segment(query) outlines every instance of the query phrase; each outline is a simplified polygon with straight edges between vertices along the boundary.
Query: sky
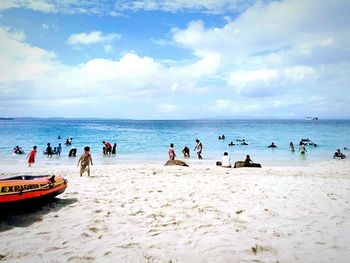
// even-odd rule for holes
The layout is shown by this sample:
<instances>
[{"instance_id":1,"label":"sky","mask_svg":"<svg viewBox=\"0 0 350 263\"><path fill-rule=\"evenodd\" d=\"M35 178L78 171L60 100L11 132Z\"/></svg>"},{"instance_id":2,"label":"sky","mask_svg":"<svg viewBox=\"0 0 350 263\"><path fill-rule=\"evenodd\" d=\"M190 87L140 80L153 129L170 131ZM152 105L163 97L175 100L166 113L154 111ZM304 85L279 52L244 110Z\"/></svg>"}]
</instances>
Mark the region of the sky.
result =
<instances>
[{"instance_id":1,"label":"sky","mask_svg":"<svg viewBox=\"0 0 350 263\"><path fill-rule=\"evenodd\" d=\"M90 1L72 0L0 0L0 117L56 117L89 118L172 119L233 118L303 118L309 116L324 118L350 118L350 0L259 0L137 0L133 1L119 0L94 0Z\"/></svg>"}]
</instances>

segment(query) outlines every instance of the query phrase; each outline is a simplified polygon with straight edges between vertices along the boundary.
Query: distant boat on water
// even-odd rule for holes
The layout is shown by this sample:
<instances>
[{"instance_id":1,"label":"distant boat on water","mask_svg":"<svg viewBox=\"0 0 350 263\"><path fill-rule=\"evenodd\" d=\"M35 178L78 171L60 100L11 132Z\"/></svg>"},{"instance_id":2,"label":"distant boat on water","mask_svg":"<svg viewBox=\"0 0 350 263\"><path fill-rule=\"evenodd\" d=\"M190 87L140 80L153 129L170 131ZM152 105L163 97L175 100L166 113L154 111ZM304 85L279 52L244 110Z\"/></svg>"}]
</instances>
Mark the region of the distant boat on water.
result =
<instances>
[{"instance_id":1,"label":"distant boat on water","mask_svg":"<svg viewBox=\"0 0 350 263\"><path fill-rule=\"evenodd\" d=\"M317 121L318 119L318 117L305 117L305 120L312 121Z\"/></svg>"},{"instance_id":2,"label":"distant boat on water","mask_svg":"<svg viewBox=\"0 0 350 263\"><path fill-rule=\"evenodd\" d=\"M8 118L0 117L0 120L13 120L13 118Z\"/></svg>"}]
</instances>

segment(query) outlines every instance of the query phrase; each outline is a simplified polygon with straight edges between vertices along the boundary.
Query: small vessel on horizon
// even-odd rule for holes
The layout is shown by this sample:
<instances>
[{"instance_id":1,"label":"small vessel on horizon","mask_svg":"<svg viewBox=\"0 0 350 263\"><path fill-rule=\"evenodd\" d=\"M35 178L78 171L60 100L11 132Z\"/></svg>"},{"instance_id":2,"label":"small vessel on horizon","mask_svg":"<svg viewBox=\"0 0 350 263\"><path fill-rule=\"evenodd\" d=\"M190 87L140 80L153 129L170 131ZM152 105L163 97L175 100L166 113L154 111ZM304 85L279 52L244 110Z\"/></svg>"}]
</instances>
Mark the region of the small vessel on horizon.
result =
<instances>
[{"instance_id":1,"label":"small vessel on horizon","mask_svg":"<svg viewBox=\"0 0 350 263\"><path fill-rule=\"evenodd\" d=\"M305 117L305 120L313 121L317 121L318 119L318 117Z\"/></svg>"}]
</instances>

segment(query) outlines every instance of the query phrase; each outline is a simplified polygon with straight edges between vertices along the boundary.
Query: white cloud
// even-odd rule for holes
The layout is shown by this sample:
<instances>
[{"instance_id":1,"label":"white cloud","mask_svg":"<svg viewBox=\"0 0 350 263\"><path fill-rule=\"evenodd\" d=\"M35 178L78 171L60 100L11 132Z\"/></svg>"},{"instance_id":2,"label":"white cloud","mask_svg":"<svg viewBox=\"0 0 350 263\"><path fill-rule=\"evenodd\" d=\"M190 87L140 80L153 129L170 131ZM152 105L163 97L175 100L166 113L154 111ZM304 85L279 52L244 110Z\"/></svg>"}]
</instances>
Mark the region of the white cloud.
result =
<instances>
[{"instance_id":1,"label":"white cloud","mask_svg":"<svg viewBox=\"0 0 350 263\"><path fill-rule=\"evenodd\" d=\"M171 113L175 112L179 110L179 107L177 105L173 104L162 103L158 105L157 104L157 108L161 111L165 113Z\"/></svg>"},{"instance_id":2,"label":"white cloud","mask_svg":"<svg viewBox=\"0 0 350 263\"><path fill-rule=\"evenodd\" d=\"M307 45L309 49L315 50L321 48L326 51L330 50L334 47L340 45L344 47L349 44L348 29L349 19L347 14L350 7L350 2L345 0L333 1L323 1L307 0L303 1L293 0L272 2L267 4L257 3L233 20L227 22L226 25L220 28L206 28L202 21L194 21L188 24L187 28L182 30L177 28L173 29L173 38L176 43L189 49L194 51L195 54L206 52L220 52L230 59L235 59L234 63L240 63L240 59L248 56L253 58L254 57L276 53L281 56L286 55L295 55L301 52Z\"/></svg>"},{"instance_id":3,"label":"white cloud","mask_svg":"<svg viewBox=\"0 0 350 263\"><path fill-rule=\"evenodd\" d=\"M232 12L236 12L248 7L252 3L256 1L252 0L204 0L200 1L194 0L185 0L187 1L179 0L149 0L127 1L125 0L116 2L117 9L124 10L135 10L133 11L142 10L150 11L159 10L172 12L188 10L192 10L205 12L216 13Z\"/></svg>"},{"instance_id":4,"label":"white cloud","mask_svg":"<svg viewBox=\"0 0 350 263\"><path fill-rule=\"evenodd\" d=\"M104 50L106 53L110 53L113 52L114 49L112 45L108 44L104 46Z\"/></svg>"},{"instance_id":5,"label":"white cloud","mask_svg":"<svg viewBox=\"0 0 350 263\"><path fill-rule=\"evenodd\" d=\"M350 56L347 51L350 44L350 37L348 29L350 25L350 18L347 14L350 9L350 1L341 0L337 2L309 0L304 1L292 0L265 2L257 3L235 18L226 19L226 24L221 27L207 28L202 21L191 21L185 29L174 28L171 33L176 44L192 51L195 56L212 53L217 54L221 59L216 71L220 73L223 82L235 90L236 101L245 100L250 96L255 97L268 97L275 98L282 95L297 96L303 94L332 93L336 90L347 97L350 96L349 92L344 93L341 87L349 86L350 80L345 68L349 67ZM339 67L339 71L333 76L326 73L326 68L333 71L334 67ZM227 104L227 99L223 100L218 100L215 107L219 108ZM324 74L328 75L328 80L325 79Z\"/></svg>"},{"instance_id":6,"label":"white cloud","mask_svg":"<svg viewBox=\"0 0 350 263\"><path fill-rule=\"evenodd\" d=\"M293 84L297 82L302 83L303 80L312 78L311 77L315 74L315 70L311 67L301 66L293 66L295 67L290 67L278 69L261 69L257 70L235 71L230 74L228 81L229 86L234 87L238 94L252 95L253 93L262 95L261 91L266 95L270 95L275 93L279 93L281 87L285 88Z\"/></svg>"},{"instance_id":7,"label":"white cloud","mask_svg":"<svg viewBox=\"0 0 350 263\"><path fill-rule=\"evenodd\" d=\"M52 1L42 0L2 0L0 3L0 10L3 10L13 8L25 8L37 11L46 12L44 13L55 12L56 8Z\"/></svg>"},{"instance_id":8,"label":"white cloud","mask_svg":"<svg viewBox=\"0 0 350 263\"><path fill-rule=\"evenodd\" d=\"M175 28L170 32L172 42L178 47L187 49L195 55L188 60L184 59L169 63L158 60L150 56L140 56L135 52L125 52L120 59L93 58L79 65L68 66L62 63L54 53L28 44L23 33L10 31L4 28L0 29L0 64L2 71L0 78L0 100L8 106L32 102L42 105L50 99L54 99L61 106L67 96L76 98L75 102L84 105L84 101L91 102L103 112L112 110L117 111L118 107L105 107L106 102L130 103L142 113L147 110L141 106L146 99L154 112L163 108L163 112L175 110L174 105L186 112L182 100L196 96L194 105L190 109L197 107L200 114L219 113L258 113L265 116L282 115L289 116L306 115L334 115L343 114L349 116L350 55L348 51L350 43L348 11L350 7L350 1L285 0L268 2L262 1L255 4L236 16L227 19L223 27L207 27L202 21L193 21L184 28ZM170 2L151 1L145 2L141 0L132 2L118 2L117 9L182 10L218 11L220 3L229 3L224 1L206 1L196 4L192 1L174 1L172 6ZM111 41L116 38L95 30L95 32L77 34L69 40L71 44L102 43L106 52L111 51ZM16 3L20 7L20 1L7 1L0 4L5 8L9 8L9 2ZM83 11L98 13L104 8L102 3L99 9L95 7L94 11ZM61 10L59 6L59 1L51 1L57 10ZM175 102L169 105L163 101ZM157 44L168 44L161 41ZM338 109L332 113L330 109Z\"/></svg>"},{"instance_id":9,"label":"white cloud","mask_svg":"<svg viewBox=\"0 0 350 263\"><path fill-rule=\"evenodd\" d=\"M65 111L63 107L70 103L76 105L86 105L90 103L101 110L125 112L122 108L108 106L105 101L124 103L128 102L138 106L148 100L153 101L152 106L154 111L161 109L165 113L169 113L179 109L168 104L162 104L157 101L164 96L175 96L179 93L184 94L191 94L194 90L199 89L198 84L204 75L215 73L219 58L214 54L210 54L191 64L166 66L149 57L141 57L136 54L126 53L118 60L114 60L101 58L91 59L79 65L69 66L60 62L55 54L26 43L24 33L14 32L1 28L0 33L1 48L0 57L0 66L3 70L0 79L0 100L8 106L2 110L8 112L15 112L24 107L30 107L33 103L37 109L44 107L48 101L56 106L54 111L60 110ZM13 108L20 104L21 108ZM74 98L74 100L67 100L67 98Z\"/></svg>"},{"instance_id":10,"label":"white cloud","mask_svg":"<svg viewBox=\"0 0 350 263\"><path fill-rule=\"evenodd\" d=\"M202 0L204 1L190 0L185 1L181 0L140 0L136 1L118 0L113 1L103 0L91 0L87 1L75 0L64 1L58 0L2 0L0 3L0 10L3 10L13 8L24 8L43 12L47 12L75 14L95 14L104 15L119 16L122 11L128 10L137 11L141 10L145 11L158 10L169 12L173 12L189 10L194 11L214 13L239 12L250 6L256 0Z\"/></svg>"},{"instance_id":11,"label":"white cloud","mask_svg":"<svg viewBox=\"0 0 350 263\"><path fill-rule=\"evenodd\" d=\"M99 43L109 43L114 40L120 39L122 35L113 33L111 34L104 34L100 31L92 31L94 32L86 33L80 33L71 35L67 40L67 43L71 45L85 45Z\"/></svg>"}]
</instances>

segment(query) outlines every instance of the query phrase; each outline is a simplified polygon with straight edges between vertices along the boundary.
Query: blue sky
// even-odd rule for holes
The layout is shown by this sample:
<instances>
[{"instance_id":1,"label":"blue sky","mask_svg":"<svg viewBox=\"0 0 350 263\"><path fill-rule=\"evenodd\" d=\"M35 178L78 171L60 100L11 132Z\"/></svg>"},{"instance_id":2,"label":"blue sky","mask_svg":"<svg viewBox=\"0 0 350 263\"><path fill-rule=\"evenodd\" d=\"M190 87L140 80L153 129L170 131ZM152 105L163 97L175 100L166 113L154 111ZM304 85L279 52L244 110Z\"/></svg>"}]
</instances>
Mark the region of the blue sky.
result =
<instances>
[{"instance_id":1,"label":"blue sky","mask_svg":"<svg viewBox=\"0 0 350 263\"><path fill-rule=\"evenodd\" d=\"M350 114L350 32L349 1L305 0L264 1L222 0L189 1L173 0L103 1L13 0L2 0L0 6L0 116L75 117L129 118L138 119L179 119L216 117L301 118L308 116L317 116L325 118L348 118Z\"/></svg>"}]
</instances>

